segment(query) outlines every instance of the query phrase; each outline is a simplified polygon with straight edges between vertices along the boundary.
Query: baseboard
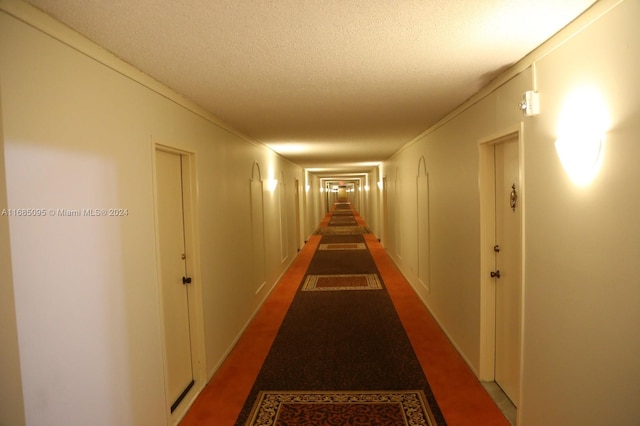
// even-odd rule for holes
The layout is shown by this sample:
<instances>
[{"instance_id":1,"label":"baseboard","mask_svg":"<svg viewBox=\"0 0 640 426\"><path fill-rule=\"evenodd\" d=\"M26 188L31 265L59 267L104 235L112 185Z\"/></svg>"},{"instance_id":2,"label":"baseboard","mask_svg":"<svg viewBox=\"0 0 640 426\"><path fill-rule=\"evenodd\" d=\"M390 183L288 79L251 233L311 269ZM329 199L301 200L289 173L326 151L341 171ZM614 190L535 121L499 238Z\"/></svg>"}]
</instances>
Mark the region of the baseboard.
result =
<instances>
[{"instance_id":1,"label":"baseboard","mask_svg":"<svg viewBox=\"0 0 640 426\"><path fill-rule=\"evenodd\" d=\"M173 426L178 426L193 404L202 391L205 387L209 380L208 378L207 381L200 383L196 382L187 395L181 402L181 406L178 411L170 415L170 424Z\"/></svg>"}]
</instances>

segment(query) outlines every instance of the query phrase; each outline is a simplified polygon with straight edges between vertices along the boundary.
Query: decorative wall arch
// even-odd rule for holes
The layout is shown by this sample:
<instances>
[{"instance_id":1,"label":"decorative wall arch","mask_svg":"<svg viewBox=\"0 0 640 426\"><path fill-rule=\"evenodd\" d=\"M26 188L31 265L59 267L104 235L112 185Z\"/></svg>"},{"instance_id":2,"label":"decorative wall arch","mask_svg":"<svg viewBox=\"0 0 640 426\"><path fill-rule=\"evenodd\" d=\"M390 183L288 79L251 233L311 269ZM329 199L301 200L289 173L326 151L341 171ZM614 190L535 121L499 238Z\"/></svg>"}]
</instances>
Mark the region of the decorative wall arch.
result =
<instances>
[{"instance_id":1,"label":"decorative wall arch","mask_svg":"<svg viewBox=\"0 0 640 426\"><path fill-rule=\"evenodd\" d=\"M257 161L252 164L252 168L250 180L250 205L251 227L253 274L257 294L263 288L266 283L266 260L264 203L264 185L261 171L259 163Z\"/></svg>"},{"instance_id":2,"label":"decorative wall arch","mask_svg":"<svg viewBox=\"0 0 640 426\"><path fill-rule=\"evenodd\" d=\"M400 217L400 213L398 207L401 201L400 192L401 185L400 168L396 165L394 173L394 194L393 205L397 207L393 210L395 211L395 217L391 220L395 228L395 242L394 240L395 247L395 251L398 258L402 259L402 243L403 237Z\"/></svg>"},{"instance_id":3,"label":"decorative wall arch","mask_svg":"<svg viewBox=\"0 0 640 426\"><path fill-rule=\"evenodd\" d=\"M417 234L417 252L418 260L417 264L418 280L421 285L428 291L430 291L430 251L429 206L429 177L425 157L422 155L418 161L418 167L416 179L416 184Z\"/></svg>"},{"instance_id":4,"label":"decorative wall arch","mask_svg":"<svg viewBox=\"0 0 640 426\"><path fill-rule=\"evenodd\" d=\"M251 181L256 181L263 182L262 175L259 163L255 160L252 165L251 178L250 176Z\"/></svg>"},{"instance_id":5,"label":"decorative wall arch","mask_svg":"<svg viewBox=\"0 0 640 426\"><path fill-rule=\"evenodd\" d=\"M278 198L278 205L280 232L281 262L285 262L288 257L288 236L287 232L288 226L288 218L286 204L287 195L286 191L287 187L286 182L286 177L283 169L280 173L280 178L277 186Z\"/></svg>"},{"instance_id":6,"label":"decorative wall arch","mask_svg":"<svg viewBox=\"0 0 640 426\"><path fill-rule=\"evenodd\" d=\"M424 155L423 155L419 158L418 165L417 177L426 176L427 172L426 159Z\"/></svg>"}]
</instances>

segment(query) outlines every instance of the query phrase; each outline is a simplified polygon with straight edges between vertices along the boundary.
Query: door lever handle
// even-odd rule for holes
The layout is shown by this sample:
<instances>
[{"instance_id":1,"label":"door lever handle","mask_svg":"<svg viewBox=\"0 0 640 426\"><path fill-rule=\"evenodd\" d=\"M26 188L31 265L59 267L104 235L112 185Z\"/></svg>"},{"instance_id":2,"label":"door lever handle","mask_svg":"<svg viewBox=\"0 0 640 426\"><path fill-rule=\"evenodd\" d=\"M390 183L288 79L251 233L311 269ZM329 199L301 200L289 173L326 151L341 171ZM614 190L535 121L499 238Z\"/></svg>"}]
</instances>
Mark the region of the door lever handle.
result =
<instances>
[{"instance_id":1,"label":"door lever handle","mask_svg":"<svg viewBox=\"0 0 640 426\"><path fill-rule=\"evenodd\" d=\"M182 283L185 284L190 284L192 282L192 278L190 277L183 277L182 279Z\"/></svg>"},{"instance_id":2,"label":"door lever handle","mask_svg":"<svg viewBox=\"0 0 640 426\"><path fill-rule=\"evenodd\" d=\"M500 278L501 276L501 275L499 270L495 270L497 271L492 271L490 274L491 277L494 278Z\"/></svg>"}]
</instances>

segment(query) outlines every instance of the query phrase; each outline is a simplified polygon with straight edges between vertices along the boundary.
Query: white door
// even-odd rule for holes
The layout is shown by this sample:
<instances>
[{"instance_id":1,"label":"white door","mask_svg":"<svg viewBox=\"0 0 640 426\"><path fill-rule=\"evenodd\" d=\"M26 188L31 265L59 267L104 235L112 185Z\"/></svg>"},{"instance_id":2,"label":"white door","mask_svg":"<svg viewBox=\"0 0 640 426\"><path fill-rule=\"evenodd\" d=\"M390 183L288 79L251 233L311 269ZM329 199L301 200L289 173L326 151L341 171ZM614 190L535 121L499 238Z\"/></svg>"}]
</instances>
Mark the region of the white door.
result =
<instances>
[{"instance_id":1,"label":"white door","mask_svg":"<svg viewBox=\"0 0 640 426\"><path fill-rule=\"evenodd\" d=\"M338 188L337 201L340 202L344 202L349 201L347 190L345 186L341 186Z\"/></svg>"},{"instance_id":2,"label":"white door","mask_svg":"<svg viewBox=\"0 0 640 426\"><path fill-rule=\"evenodd\" d=\"M165 336L166 366L166 388L172 413L194 383L189 318L189 296L187 287L190 280L187 269L185 246L183 192L182 155L156 150L157 197L161 279Z\"/></svg>"},{"instance_id":3,"label":"white door","mask_svg":"<svg viewBox=\"0 0 640 426\"><path fill-rule=\"evenodd\" d=\"M521 276L522 253L521 244L522 211L518 197L520 192L518 138L516 137L506 142L494 146L495 163L496 237L495 246L496 268L494 273L496 281L496 325L495 348L495 381L517 407L518 403L520 376L520 344L522 283Z\"/></svg>"}]
</instances>

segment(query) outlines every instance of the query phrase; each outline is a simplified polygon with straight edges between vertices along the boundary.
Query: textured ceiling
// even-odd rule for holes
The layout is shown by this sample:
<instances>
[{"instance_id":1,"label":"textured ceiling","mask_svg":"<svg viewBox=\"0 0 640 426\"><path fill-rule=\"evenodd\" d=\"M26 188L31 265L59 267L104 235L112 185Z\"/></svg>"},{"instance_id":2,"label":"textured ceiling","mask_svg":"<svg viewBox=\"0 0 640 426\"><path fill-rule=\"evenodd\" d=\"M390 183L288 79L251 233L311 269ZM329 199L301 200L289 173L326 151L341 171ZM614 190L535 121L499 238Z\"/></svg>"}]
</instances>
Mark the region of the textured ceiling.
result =
<instances>
[{"instance_id":1,"label":"textured ceiling","mask_svg":"<svg viewBox=\"0 0 640 426\"><path fill-rule=\"evenodd\" d=\"M355 171L360 163L381 162L470 97L505 67L512 65L583 12L595 0L314 0L28 0L36 6L194 102L248 136L271 147L305 168L336 167Z\"/></svg>"}]
</instances>

